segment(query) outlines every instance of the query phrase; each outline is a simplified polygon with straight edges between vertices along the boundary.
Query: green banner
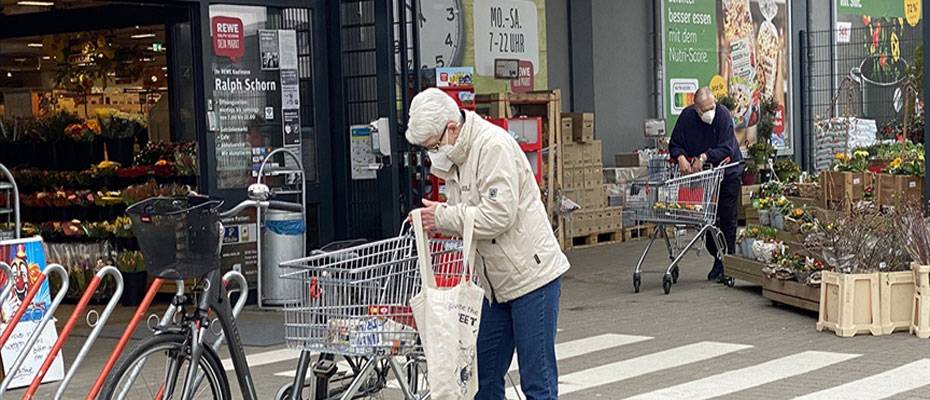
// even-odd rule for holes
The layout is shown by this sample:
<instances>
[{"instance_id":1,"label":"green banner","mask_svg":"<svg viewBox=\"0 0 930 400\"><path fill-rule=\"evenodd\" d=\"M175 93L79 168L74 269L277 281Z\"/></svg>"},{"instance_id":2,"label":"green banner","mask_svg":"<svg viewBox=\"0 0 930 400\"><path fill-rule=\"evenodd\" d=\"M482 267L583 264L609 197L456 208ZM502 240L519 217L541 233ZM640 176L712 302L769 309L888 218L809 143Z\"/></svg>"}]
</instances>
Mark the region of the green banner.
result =
<instances>
[{"instance_id":1,"label":"green banner","mask_svg":"<svg viewBox=\"0 0 930 400\"><path fill-rule=\"evenodd\" d=\"M674 126L681 111L693 102L693 94L699 87L708 85L711 79L718 71L717 19L716 0L679 1L666 0L664 10L664 28L666 89L665 104L668 132Z\"/></svg>"},{"instance_id":2,"label":"green banner","mask_svg":"<svg viewBox=\"0 0 930 400\"><path fill-rule=\"evenodd\" d=\"M859 15L879 17L905 17L904 0L836 0L836 9L838 14L843 15Z\"/></svg>"}]
</instances>

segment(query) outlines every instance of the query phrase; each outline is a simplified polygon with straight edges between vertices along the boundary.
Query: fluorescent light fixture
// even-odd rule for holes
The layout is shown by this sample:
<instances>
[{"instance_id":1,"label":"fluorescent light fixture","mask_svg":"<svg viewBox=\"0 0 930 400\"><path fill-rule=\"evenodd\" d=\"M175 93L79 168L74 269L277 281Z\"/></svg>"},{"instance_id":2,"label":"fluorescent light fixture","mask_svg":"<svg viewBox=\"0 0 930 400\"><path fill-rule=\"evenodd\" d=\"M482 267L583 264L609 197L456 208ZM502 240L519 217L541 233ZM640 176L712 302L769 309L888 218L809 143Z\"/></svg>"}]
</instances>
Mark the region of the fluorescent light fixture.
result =
<instances>
[{"instance_id":1,"label":"fluorescent light fixture","mask_svg":"<svg viewBox=\"0 0 930 400\"><path fill-rule=\"evenodd\" d=\"M48 7L50 7L54 6L54 2L50 1L19 1L18 0L17 5L26 6Z\"/></svg>"},{"instance_id":2,"label":"fluorescent light fixture","mask_svg":"<svg viewBox=\"0 0 930 400\"><path fill-rule=\"evenodd\" d=\"M49 60L52 58L49 56L43 56L42 59L45 60Z\"/></svg>"},{"instance_id":3,"label":"fluorescent light fixture","mask_svg":"<svg viewBox=\"0 0 930 400\"><path fill-rule=\"evenodd\" d=\"M26 61L28 59L24 58L15 58L14 61L19 62L21 63Z\"/></svg>"},{"instance_id":4,"label":"fluorescent light fixture","mask_svg":"<svg viewBox=\"0 0 930 400\"><path fill-rule=\"evenodd\" d=\"M138 34L132 35L130 36L132 39L136 39L153 38L157 36L153 33L145 33L143 34Z\"/></svg>"},{"instance_id":5,"label":"fluorescent light fixture","mask_svg":"<svg viewBox=\"0 0 930 400\"><path fill-rule=\"evenodd\" d=\"M28 42L27 47L34 48L40 48L44 47L43 43L29 43Z\"/></svg>"}]
</instances>

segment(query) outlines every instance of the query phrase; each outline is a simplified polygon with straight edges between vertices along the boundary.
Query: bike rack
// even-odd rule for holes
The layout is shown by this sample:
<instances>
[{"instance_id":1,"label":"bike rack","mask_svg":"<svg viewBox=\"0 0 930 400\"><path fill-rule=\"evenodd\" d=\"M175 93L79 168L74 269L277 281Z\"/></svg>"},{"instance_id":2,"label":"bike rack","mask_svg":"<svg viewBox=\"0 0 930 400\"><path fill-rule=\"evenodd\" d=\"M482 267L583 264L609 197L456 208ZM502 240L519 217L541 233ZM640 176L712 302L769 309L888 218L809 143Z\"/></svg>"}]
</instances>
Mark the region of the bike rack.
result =
<instances>
[{"instance_id":1,"label":"bike rack","mask_svg":"<svg viewBox=\"0 0 930 400\"><path fill-rule=\"evenodd\" d=\"M133 334L139 323L143 319L155 296L166 279L156 278L150 286L148 291L136 311L133 317L127 326L101 372L96 379L94 384L87 396L85 400L95 400L102 389L106 379L114 367ZM170 321L178 309L172 304L166 312L162 319L164 321ZM183 281L176 281L177 285L177 293L183 296L184 290L184 286Z\"/></svg>"},{"instance_id":2,"label":"bike rack","mask_svg":"<svg viewBox=\"0 0 930 400\"><path fill-rule=\"evenodd\" d=\"M38 289L45 281L48 275L53 272L58 273L62 279L62 285L49 307L45 312L37 327L30 335L24 347L20 352L0 385L0 396L5 393L13 379L16 375L27 356L56 310L66 295L69 285L68 274L64 267L59 264L49 264L33 285L27 297L23 302L14 317L10 322L7 329L10 333L4 332L4 344L12 332L11 327L15 327L26 310L31 303Z\"/></svg>"},{"instance_id":3,"label":"bike rack","mask_svg":"<svg viewBox=\"0 0 930 400\"><path fill-rule=\"evenodd\" d=\"M70 338L71 333L80 315L82 315L106 274L112 276L116 282L116 288L104 310L95 323L94 328L84 343L64 379L60 384L54 398L61 399L64 392L69 385L77 370L85 359L90 349L96 341L102 329L108 320L121 296L124 286L122 275L114 266L106 266L96 273L88 285L71 316L62 329L58 338L44 362L33 379L23 398L24 399L32 399L41 384L43 379L66 341Z\"/></svg>"}]
</instances>

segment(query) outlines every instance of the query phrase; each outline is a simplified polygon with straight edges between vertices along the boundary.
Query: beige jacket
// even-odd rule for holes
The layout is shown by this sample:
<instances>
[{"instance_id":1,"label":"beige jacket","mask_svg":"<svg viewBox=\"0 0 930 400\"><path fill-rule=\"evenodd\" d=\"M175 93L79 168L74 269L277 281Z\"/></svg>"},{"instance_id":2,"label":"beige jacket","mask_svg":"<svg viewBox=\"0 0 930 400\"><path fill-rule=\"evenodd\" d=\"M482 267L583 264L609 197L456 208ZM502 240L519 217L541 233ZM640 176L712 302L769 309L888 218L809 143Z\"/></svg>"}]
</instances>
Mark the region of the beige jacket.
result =
<instances>
[{"instance_id":1,"label":"beige jacket","mask_svg":"<svg viewBox=\"0 0 930 400\"><path fill-rule=\"evenodd\" d=\"M447 202L436 210L436 226L441 231L458 235L462 233L465 207L476 207L474 235L478 255L475 265L488 298L502 303L514 300L547 284L567 271L570 266L555 237L542 202L540 191L534 177L528 160L516 141L505 130L466 110L466 117L459 136L449 156L455 165L450 173L437 175L446 180Z\"/></svg>"}]
</instances>

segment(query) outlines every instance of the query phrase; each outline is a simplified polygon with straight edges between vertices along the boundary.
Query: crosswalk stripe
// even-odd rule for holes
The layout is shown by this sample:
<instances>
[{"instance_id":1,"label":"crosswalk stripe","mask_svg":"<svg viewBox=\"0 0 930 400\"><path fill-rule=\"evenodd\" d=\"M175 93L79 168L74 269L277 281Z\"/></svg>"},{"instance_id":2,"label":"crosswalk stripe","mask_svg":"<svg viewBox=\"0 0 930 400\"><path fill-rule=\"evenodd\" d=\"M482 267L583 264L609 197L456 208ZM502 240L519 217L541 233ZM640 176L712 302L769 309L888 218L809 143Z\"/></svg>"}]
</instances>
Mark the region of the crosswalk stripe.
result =
<instances>
[{"instance_id":1,"label":"crosswalk stripe","mask_svg":"<svg viewBox=\"0 0 930 400\"><path fill-rule=\"evenodd\" d=\"M747 345L713 342L699 342L630 359L583 370L566 375L560 377L559 394L563 395L632 378L667 369L681 366L713 358L741 350L752 348L753 346ZM508 390L508 399L516 399L512 393Z\"/></svg>"},{"instance_id":2,"label":"crosswalk stripe","mask_svg":"<svg viewBox=\"0 0 930 400\"><path fill-rule=\"evenodd\" d=\"M300 353L298 350L290 349L279 349L270 351L252 354L246 356L247 363L250 367L254 367L286 361L299 358ZM233 371L234 367L231 358L222 359L223 368L227 371Z\"/></svg>"},{"instance_id":3,"label":"crosswalk stripe","mask_svg":"<svg viewBox=\"0 0 930 400\"><path fill-rule=\"evenodd\" d=\"M856 400L869 400L889 398L893 396L925 386L930 385L930 359L922 359L882 373L796 398L795 400L828 400L833 399Z\"/></svg>"},{"instance_id":4,"label":"crosswalk stripe","mask_svg":"<svg viewBox=\"0 0 930 400\"><path fill-rule=\"evenodd\" d=\"M575 357L608 349L614 347L622 346L636 343L652 339L652 337L644 336L627 335L610 333L556 344L555 349L557 360L561 360ZM515 354L508 372L518 371L517 357Z\"/></svg>"},{"instance_id":5,"label":"crosswalk stripe","mask_svg":"<svg viewBox=\"0 0 930 400\"><path fill-rule=\"evenodd\" d=\"M665 400L702 400L737 392L790 377L800 375L860 356L856 354L849 354L814 351L806 351L785 357L744 368L721 373L716 375L632 397L626 400L660 399Z\"/></svg>"}]
</instances>

